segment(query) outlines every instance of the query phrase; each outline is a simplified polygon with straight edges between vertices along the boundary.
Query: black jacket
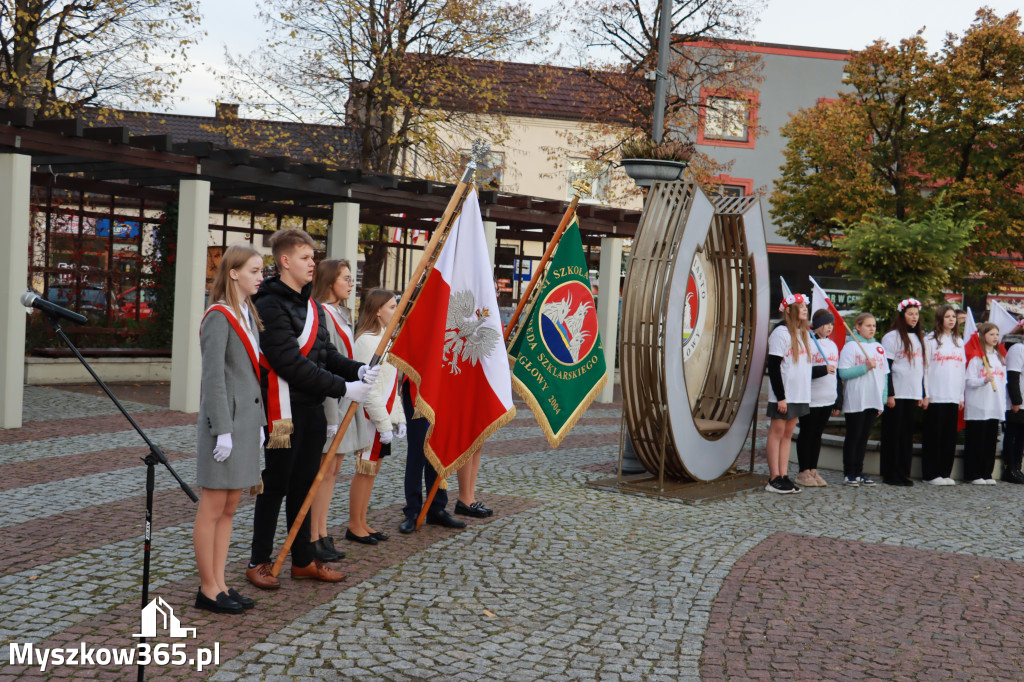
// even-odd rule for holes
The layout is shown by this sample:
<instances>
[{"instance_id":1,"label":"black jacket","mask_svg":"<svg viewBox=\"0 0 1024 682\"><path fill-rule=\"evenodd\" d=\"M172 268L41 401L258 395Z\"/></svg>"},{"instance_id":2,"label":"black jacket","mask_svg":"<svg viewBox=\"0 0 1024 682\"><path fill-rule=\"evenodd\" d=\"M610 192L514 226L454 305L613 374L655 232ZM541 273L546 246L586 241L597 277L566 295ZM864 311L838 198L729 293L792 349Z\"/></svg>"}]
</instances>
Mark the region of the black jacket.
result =
<instances>
[{"instance_id":1,"label":"black jacket","mask_svg":"<svg viewBox=\"0 0 1024 682\"><path fill-rule=\"evenodd\" d=\"M338 398L345 395L345 382L358 380L358 370L363 364L341 355L330 341L325 311L318 303L319 326L314 344L307 356L301 354L297 340L304 326L312 284L308 284L298 293L274 276L264 280L253 299L265 329L260 334L260 349L275 372L288 383L292 405L320 405L327 396ZM268 373L265 369L261 371L261 388L266 399Z\"/></svg>"}]
</instances>

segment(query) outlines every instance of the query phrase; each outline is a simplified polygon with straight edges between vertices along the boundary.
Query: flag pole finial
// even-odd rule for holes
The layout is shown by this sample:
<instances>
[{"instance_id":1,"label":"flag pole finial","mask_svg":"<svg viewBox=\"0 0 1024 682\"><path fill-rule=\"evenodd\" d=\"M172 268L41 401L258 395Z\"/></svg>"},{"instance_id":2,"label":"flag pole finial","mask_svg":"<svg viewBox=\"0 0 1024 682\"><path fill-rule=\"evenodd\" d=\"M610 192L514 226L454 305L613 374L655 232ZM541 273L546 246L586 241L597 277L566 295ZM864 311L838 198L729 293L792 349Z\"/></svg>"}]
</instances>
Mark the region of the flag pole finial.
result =
<instances>
[{"instance_id":1,"label":"flag pole finial","mask_svg":"<svg viewBox=\"0 0 1024 682\"><path fill-rule=\"evenodd\" d=\"M577 196L582 197L585 195L590 195L592 191L591 183L585 178L578 178L571 183L572 188L577 191Z\"/></svg>"},{"instance_id":2,"label":"flag pole finial","mask_svg":"<svg viewBox=\"0 0 1024 682\"><path fill-rule=\"evenodd\" d=\"M479 166L484 164L490 152L491 144L483 139L477 138L471 145L470 159L467 163L462 177L461 182L468 183Z\"/></svg>"}]
</instances>

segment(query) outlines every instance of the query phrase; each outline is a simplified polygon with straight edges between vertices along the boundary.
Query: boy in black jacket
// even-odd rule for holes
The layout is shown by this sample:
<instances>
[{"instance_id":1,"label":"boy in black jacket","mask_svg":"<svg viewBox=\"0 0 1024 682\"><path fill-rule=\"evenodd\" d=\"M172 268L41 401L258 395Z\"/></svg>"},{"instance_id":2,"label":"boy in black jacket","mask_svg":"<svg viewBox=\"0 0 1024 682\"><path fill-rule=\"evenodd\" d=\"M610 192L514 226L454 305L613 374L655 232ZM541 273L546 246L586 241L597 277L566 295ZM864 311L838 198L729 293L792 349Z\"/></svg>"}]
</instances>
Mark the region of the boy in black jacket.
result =
<instances>
[{"instance_id":1,"label":"boy in black jacket","mask_svg":"<svg viewBox=\"0 0 1024 682\"><path fill-rule=\"evenodd\" d=\"M281 583L271 573L274 538L282 499L286 499L286 519L290 529L318 471L326 438L326 420L323 409L324 397L347 397L356 402L364 400L380 368L367 369L365 365L342 356L330 342L324 311L310 296L314 267L312 237L299 229L278 230L269 241L280 275L265 279L253 301L266 328L260 333L261 383L270 431L265 454L264 489L255 502L251 560L245 575L252 584L263 589L278 589ZM307 514L292 546L291 578L338 582L346 576L315 559L310 538L310 520Z\"/></svg>"}]
</instances>

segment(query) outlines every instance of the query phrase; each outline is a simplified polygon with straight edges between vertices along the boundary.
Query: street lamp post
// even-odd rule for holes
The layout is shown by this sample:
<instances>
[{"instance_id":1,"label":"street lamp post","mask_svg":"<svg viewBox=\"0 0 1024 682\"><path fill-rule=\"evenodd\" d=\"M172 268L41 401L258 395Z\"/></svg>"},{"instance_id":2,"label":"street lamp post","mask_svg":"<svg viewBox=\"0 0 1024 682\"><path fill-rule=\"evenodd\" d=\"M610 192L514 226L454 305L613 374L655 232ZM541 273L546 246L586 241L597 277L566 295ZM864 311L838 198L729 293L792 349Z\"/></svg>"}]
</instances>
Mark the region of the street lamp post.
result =
<instances>
[{"instance_id":1,"label":"street lamp post","mask_svg":"<svg viewBox=\"0 0 1024 682\"><path fill-rule=\"evenodd\" d=\"M661 14L659 26L659 34L658 57L656 75L652 138L655 144L660 144L664 134L664 114L668 81L668 69L672 20L672 0L661 0Z\"/></svg>"}]
</instances>

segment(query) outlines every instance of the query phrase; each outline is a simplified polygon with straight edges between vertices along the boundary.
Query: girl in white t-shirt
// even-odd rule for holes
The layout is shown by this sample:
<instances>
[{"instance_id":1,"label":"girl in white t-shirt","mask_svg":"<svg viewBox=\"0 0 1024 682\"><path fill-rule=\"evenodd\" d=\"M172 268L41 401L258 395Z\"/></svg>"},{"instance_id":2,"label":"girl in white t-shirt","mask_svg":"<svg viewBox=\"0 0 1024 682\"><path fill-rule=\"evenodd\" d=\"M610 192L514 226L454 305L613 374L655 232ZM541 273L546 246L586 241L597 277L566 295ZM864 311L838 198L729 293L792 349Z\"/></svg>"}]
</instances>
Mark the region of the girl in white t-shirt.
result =
<instances>
[{"instance_id":1,"label":"girl in white t-shirt","mask_svg":"<svg viewBox=\"0 0 1024 682\"><path fill-rule=\"evenodd\" d=\"M973 357L967 365L965 399L966 442L964 457L964 479L974 484L996 484L992 476L1000 422L1004 419L1006 403L1006 368L1002 358L996 349L1000 341L999 327L987 322L977 326L983 357Z\"/></svg>"},{"instance_id":2,"label":"girl in white t-shirt","mask_svg":"<svg viewBox=\"0 0 1024 682\"><path fill-rule=\"evenodd\" d=\"M817 471L822 435L830 417L839 415L841 403L838 399L838 377L836 373L839 357L839 351L836 345L829 337L833 332L835 320L833 314L826 309L819 309L812 317L811 328L817 338L812 353L812 370L811 399L809 413L799 419L800 429L796 446L800 472L796 478L796 485L814 487L828 485Z\"/></svg>"},{"instance_id":3,"label":"girl in white t-shirt","mask_svg":"<svg viewBox=\"0 0 1024 682\"><path fill-rule=\"evenodd\" d=\"M786 476L792 436L798 418L808 414L811 395L811 343L808 331L808 299L802 294L791 294L780 305L779 309L783 314L783 320L770 335L768 341L768 370L770 383L768 413L770 424L766 448L770 474L766 490L778 493L795 493L801 490Z\"/></svg>"},{"instance_id":4,"label":"girl in white t-shirt","mask_svg":"<svg viewBox=\"0 0 1024 682\"><path fill-rule=\"evenodd\" d=\"M882 421L880 460L881 475L884 483L897 486L912 486L913 482L909 479L912 455L915 408L922 405L924 394L924 339L920 324L920 302L912 297L900 301L891 329L882 339L890 372L888 376L888 395Z\"/></svg>"},{"instance_id":5,"label":"girl in white t-shirt","mask_svg":"<svg viewBox=\"0 0 1024 682\"><path fill-rule=\"evenodd\" d=\"M846 342L839 358L838 373L844 384L843 408L846 424L843 458L844 468L844 486L874 486L875 482L863 474L863 463L868 439L876 419L880 415L887 398L887 375L889 371L883 346L874 341L877 320L869 313L862 313L856 318L853 337Z\"/></svg>"},{"instance_id":6,"label":"girl in white t-shirt","mask_svg":"<svg viewBox=\"0 0 1024 682\"><path fill-rule=\"evenodd\" d=\"M1024 412L1021 408L1024 401L1022 375L1024 371L1024 342L1011 345L1006 356L1008 398L1002 456L1003 464L1002 481L1019 484L1024 483L1024 473L1020 470L1024 456ZM1019 326L1011 332L1018 335L1024 331L1024 327Z\"/></svg>"},{"instance_id":7,"label":"girl in white t-shirt","mask_svg":"<svg viewBox=\"0 0 1024 682\"><path fill-rule=\"evenodd\" d=\"M925 339L925 352L926 368L925 377L924 420L922 446L922 479L932 485L955 485L951 475L956 450L958 413L964 404L964 386L966 366L966 358L962 340L956 332L957 322L956 309L945 304L937 309L934 329Z\"/></svg>"}]
</instances>

